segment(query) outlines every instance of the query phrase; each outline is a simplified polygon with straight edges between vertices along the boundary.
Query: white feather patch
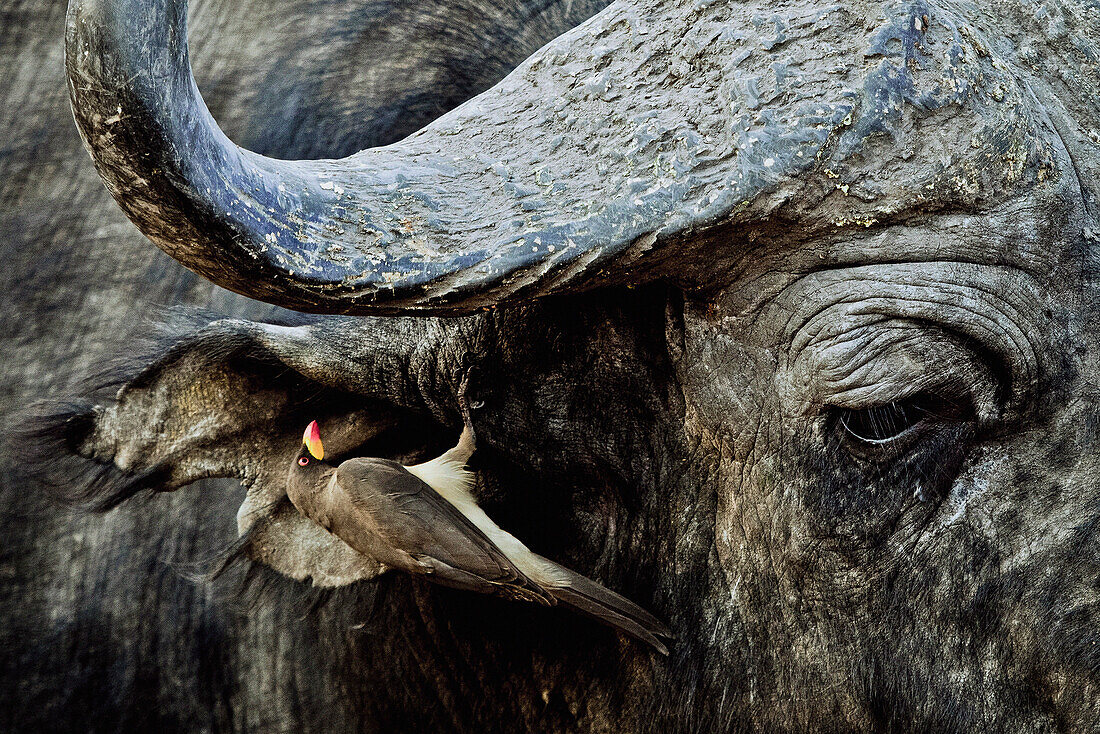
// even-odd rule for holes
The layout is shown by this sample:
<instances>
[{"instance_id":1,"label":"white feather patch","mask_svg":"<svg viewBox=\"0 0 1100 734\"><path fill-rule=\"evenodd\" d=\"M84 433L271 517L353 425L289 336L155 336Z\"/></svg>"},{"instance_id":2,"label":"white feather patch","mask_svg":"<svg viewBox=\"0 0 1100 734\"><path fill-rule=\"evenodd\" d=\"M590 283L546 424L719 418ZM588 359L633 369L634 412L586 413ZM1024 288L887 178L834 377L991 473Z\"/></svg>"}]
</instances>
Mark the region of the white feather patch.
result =
<instances>
[{"instance_id":1,"label":"white feather patch","mask_svg":"<svg viewBox=\"0 0 1100 734\"><path fill-rule=\"evenodd\" d=\"M553 563L533 553L519 540L499 527L478 505L471 491L476 476L466 468L464 462L454 460L445 454L428 462L404 468L423 481L454 506L488 537L521 572L539 584L547 586L568 586L568 580Z\"/></svg>"}]
</instances>

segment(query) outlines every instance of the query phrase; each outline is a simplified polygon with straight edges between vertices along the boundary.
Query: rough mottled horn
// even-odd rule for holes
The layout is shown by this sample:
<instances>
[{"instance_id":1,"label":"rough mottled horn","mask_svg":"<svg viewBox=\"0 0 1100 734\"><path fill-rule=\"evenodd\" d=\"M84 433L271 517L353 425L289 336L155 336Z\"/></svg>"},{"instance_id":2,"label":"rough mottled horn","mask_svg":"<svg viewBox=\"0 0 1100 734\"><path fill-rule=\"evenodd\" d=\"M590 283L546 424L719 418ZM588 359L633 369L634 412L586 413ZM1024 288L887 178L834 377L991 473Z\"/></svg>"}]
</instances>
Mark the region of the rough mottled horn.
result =
<instances>
[{"instance_id":1,"label":"rough mottled horn","mask_svg":"<svg viewBox=\"0 0 1100 734\"><path fill-rule=\"evenodd\" d=\"M473 101L466 110L398 144L362 152L342 160L280 161L254 154L233 144L216 125L199 93L188 62L185 0L72 0L67 23L67 65L72 106L82 137L111 193L141 231L176 260L219 285L242 294L298 310L333 313L364 313L409 310L461 311L489 303L538 279L538 274L516 275L551 258L562 268L590 255L588 243L548 233L536 244L540 207L524 191L537 190L536 167L525 166L511 146L522 145L546 152L548 140L539 141L529 125L502 137L491 120L474 121L478 108L503 105L515 116L532 114L530 101L512 94L506 102L498 91ZM603 227L594 223L602 251L611 254L642 232L639 227Z\"/></svg>"},{"instance_id":2,"label":"rough mottled horn","mask_svg":"<svg viewBox=\"0 0 1100 734\"><path fill-rule=\"evenodd\" d=\"M396 144L326 161L279 161L238 148L220 131L200 97L188 63L184 0L71 0L67 32L67 63L73 114L109 191L145 234L179 262L226 288L292 309L331 313L459 312L502 300L589 287L603 273L661 275L654 262L672 262L682 280L696 270L678 261L689 241L708 264L726 257L726 240L681 236L713 224L761 221L792 200L799 206L782 217L818 231L882 223L910 208L970 204L966 177L977 167L1002 177L985 149L1025 149L1028 174L1038 168L1026 102L988 52L961 53L971 43L948 13L919 3L893 8L878 28L854 27L844 9L813 7L778 18L768 3L618 2L545 46L497 85ZM936 169L933 155L912 155L920 121L944 106L961 112L936 123L936 146L963 154ZM882 140L870 166L859 155L872 136ZM875 170L892 170L889 188L877 183Z\"/></svg>"}]
</instances>

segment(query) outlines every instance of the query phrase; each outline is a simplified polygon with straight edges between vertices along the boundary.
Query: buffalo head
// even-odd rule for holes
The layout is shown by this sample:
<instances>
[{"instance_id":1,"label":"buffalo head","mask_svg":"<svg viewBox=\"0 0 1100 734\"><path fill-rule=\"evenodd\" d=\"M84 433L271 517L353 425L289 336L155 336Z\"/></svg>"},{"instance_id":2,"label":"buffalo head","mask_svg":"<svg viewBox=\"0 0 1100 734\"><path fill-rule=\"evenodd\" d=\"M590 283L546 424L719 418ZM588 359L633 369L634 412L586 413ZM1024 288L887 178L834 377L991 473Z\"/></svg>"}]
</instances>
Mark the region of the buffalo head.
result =
<instances>
[{"instance_id":1,"label":"buffalo head","mask_svg":"<svg viewBox=\"0 0 1100 734\"><path fill-rule=\"evenodd\" d=\"M590 645L608 650L611 633L581 632L550 616L521 642L502 643L495 626L419 589L413 605L427 620L424 639L387 638L395 656L420 655L429 669L459 656L467 667L433 683L451 694L490 669L520 681L500 705L531 712L560 699L576 728L960 729L1040 730L1097 725L1100 597L1097 348L1097 10L1090 6L928 2L808 4L619 1L543 47L498 84L399 142L333 161L276 161L236 147L215 125L188 70L183 4L172 0L72 0L67 35L71 103L84 140L111 193L146 235L185 266L236 292L316 315L280 325L231 320L177 324L128 365L114 399L65 405L47 429L73 456L73 492L108 507L138 492L173 490L206 476L238 476L249 491L238 518L245 554L294 578L332 587L374 577L377 567L289 508L282 479L307 420L319 416L334 455L424 456L455 436L457 374L472 368L481 445L479 495L531 547L594 575L670 620L678 638L668 661L625 645L612 665L590 661ZM416 674L363 663L376 676Z\"/></svg>"}]
</instances>

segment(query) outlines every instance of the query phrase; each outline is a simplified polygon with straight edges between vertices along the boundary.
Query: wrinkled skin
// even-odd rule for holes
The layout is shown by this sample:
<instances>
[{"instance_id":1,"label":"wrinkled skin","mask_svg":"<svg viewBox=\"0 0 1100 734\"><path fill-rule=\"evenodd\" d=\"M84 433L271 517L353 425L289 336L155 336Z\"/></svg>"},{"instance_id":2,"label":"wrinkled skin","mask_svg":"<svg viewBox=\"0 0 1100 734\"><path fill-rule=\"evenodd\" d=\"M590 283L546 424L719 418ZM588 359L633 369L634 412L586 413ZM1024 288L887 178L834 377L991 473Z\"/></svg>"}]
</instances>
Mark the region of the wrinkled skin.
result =
<instances>
[{"instance_id":1,"label":"wrinkled skin","mask_svg":"<svg viewBox=\"0 0 1100 734\"><path fill-rule=\"evenodd\" d=\"M1098 247L1092 210L1096 148L1069 135L1051 175L985 205L921 214L890 226L850 228L798 242L777 226L761 232L728 264L722 285L693 291L662 284L564 296L452 318L307 318L300 326L272 327L200 317L180 322L122 370L124 388L108 426L76 451L131 472L176 456L152 489L171 488L210 474L239 476L254 490L295 452L302 427L313 417L334 434L333 453L427 456L457 435L456 375L472 365L483 504L499 523L538 552L597 578L667 619L678 637L667 660L582 619L439 589L402 577L350 584L324 596L257 563L250 568L269 588L251 608L236 604L236 576L197 586L164 561L192 562L231 542L242 493L230 483L204 482L145 504L128 502L103 517L68 516L40 502L23 479L6 479L5 494L5 690L13 691L10 728L70 724L106 730L156 724L169 729L338 730L477 729L481 730L1090 731L1098 725L1097 591L1100 436ZM123 238L96 246L131 267L123 283L96 282L101 264L70 254L83 270L58 266L69 295L36 292L10 345L13 380L7 413L36 395L75 391L66 383L123 345L134 313L154 302L185 300L263 321L270 310L214 291L158 255L156 272L141 276L150 251L114 212L77 154L74 138L69 157L85 185L41 205L54 218L68 193L70 210L101 211ZM341 148L312 125L291 125L267 150L305 156ZM24 234L5 216L5 247L12 251L6 299L25 292L38 255L11 244ZM904 403L920 422L890 442L861 441L890 403ZM60 253L73 246L56 219L48 235ZM52 347L92 326L85 343Z\"/></svg>"}]
</instances>

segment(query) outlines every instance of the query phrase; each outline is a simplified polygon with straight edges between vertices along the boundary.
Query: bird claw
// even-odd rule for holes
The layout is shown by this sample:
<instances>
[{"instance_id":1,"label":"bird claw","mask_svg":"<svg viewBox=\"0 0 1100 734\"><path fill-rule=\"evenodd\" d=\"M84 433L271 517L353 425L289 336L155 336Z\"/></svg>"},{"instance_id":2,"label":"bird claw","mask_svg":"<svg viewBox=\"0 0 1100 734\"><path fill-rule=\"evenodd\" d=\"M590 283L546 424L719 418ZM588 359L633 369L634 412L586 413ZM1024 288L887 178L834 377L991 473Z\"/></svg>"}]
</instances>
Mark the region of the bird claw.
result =
<instances>
[{"instance_id":1,"label":"bird claw","mask_svg":"<svg viewBox=\"0 0 1100 734\"><path fill-rule=\"evenodd\" d=\"M474 401L472 404L468 397L468 392L472 374L474 370L472 366L463 371L459 384L457 396L458 405L460 409L465 425L471 425L470 411L484 407L484 401Z\"/></svg>"},{"instance_id":2,"label":"bird claw","mask_svg":"<svg viewBox=\"0 0 1100 734\"><path fill-rule=\"evenodd\" d=\"M465 419L469 412L469 405L467 397L467 393L470 377L469 370L462 375L457 392L457 402L464 419Z\"/></svg>"},{"instance_id":3,"label":"bird claw","mask_svg":"<svg viewBox=\"0 0 1100 734\"><path fill-rule=\"evenodd\" d=\"M468 367L464 371L459 383L457 398L458 404L463 422L463 436L469 435L470 449L473 450L474 440L474 432L471 414L471 410L485 406L483 401L476 401L472 406L467 396L473 369L472 367Z\"/></svg>"}]
</instances>

